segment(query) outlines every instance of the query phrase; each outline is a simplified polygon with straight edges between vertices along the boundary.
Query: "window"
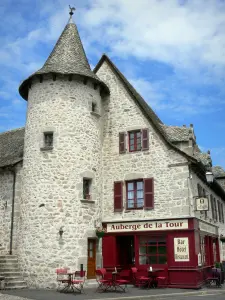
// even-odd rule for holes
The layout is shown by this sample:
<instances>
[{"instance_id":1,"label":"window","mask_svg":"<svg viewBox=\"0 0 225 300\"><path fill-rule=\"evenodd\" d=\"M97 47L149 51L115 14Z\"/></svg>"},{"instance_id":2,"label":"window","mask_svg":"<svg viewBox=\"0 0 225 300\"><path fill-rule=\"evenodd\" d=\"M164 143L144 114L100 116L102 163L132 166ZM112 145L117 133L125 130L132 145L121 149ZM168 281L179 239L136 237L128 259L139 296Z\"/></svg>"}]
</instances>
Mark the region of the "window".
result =
<instances>
[{"instance_id":1,"label":"window","mask_svg":"<svg viewBox=\"0 0 225 300\"><path fill-rule=\"evenodd\" d=\"M152 178L147 178L143 179L135 180L131 181L127 181L125 184L126 190L126 209L140 209L144 207L146 209L153 209L154 207L154 179ZM122 181L116 181L118 182L114 182L114 211L116 212L120 212L123 210L124 206L123 200L124 188L124 182Z\"/></svg>"},{"instance_id":2,"label":"window","mask_svg":"<svg viewBox=\"0 0 225 300\"><path fill-rule=\"evenodd\" d=\"M53 132L44 132L44 147L49 148L49 147L53 147Z\"/></svg>"},{"instance_id":3,"label":"window","mask_svg":"<svg viewBox=\"0 0 225 300\"><path fill-rule=\"evenodd\" d=\"M144 204L144 185L143 180L138 180L140 181L135 181L127 182L127 209L134 209L143 208Z\"/></svg>"},{"instance_id":4,"label":"window","mask_svg":"<svg viewBox=\"0 0 225 300\"><path fill-rule=\"evenodd\" d=\"M214 203L214 201L213 197L211 194L210 197L210 201L212 214L212 218L214 221L215 217Z\"/></svg>"},{"instance_id":5,"label":"window","mask_svg":"<svg viewBox=\"0 0 225 300\"><path fill-rule=\"evenodd\" d=\"M141 131L132 131L134 132L129 132L129 152L138 151L142 150L141 149Z\"/></svg>"},{"instance_id":6,"label":"window","mask_svg":"<svg viewBox=\"0 0 225 300\"><path fill-rule=\"evenodd\" d=\"M126 153L127 150L126 147L127 142L129 147L128 151L131 152L140 151L144 151L149 149L149 134L148 129L141 129L143 130L138 130L127 132L129 133L124 132L120 132L119 135L119 153Z\"/></svg>"},{"instance_id":7,"label":"window","mask_svg":"<svg viewBox=\"0 0 225 300\"><path fill-rule=\"evenodd\" d=\"M83 199L88 200L92 199L91 198L91 179L85 178L83 180Z\"/></svg>"},{"instance_id":8,"label":"window","mask_svg":"<svg viewBox=\"0 0 225 300\"><path fill-rule=\"evenodd\" d=\"M167 238L163 237L162 237L140 236L139 241L139 263L140 265L151 264L165 264L167 261L167 254L166 239Z\"/></svg>"},{"instance_id":9,"label":"window","mask_svg":"<svg viewBox=\"0 0 225 300\"><path fill-rule=\"evenodd\" d=\"M224 261L225 261L225 240L221 240L221 260Z\"/></svg>"},{"instance_id":10,"label":"window","mask_svg":"<svg viewBox=\"0 0 225 300\"><path fill-rule=\"evenodd\" d=\"M224 216L223 207L223 203L221 203L221 222L224 223Z\"/></svg>"},{"instance_id":11,"label":"window","mask_svg":"<svg viewBox=\"0 0 225 300\"><path fill-rule=\"evenodd\" d=\"M201 259L202 261L201 260L203 267L206 263L206 249L205 240L205 236L200 236L200 245L201 255Z\"/></svg>"},{"instance_id":12,"label":"window","mask_svg":"<svg viewBox=\"0 0 225 300\"><path fill-rule=\"evenodd\" d=\"M221 211L221 206L219 200L217 200L217 204L218 212L219 222L222 222Z\"/></svg>"},{"instance_id":13,"label":"window","mask_svg":"<svg viewBox=\"0 0 225 300\"><path fill-rule=\"evenodd\" d=\"M217 207L217 202L215 198L214 199L214 205L213 203L214 209L214 220L217 221L218 221Z\"/></svg>"},{"instance_id":14,"label":"window","mask_svg":"<svg viewBox=\"0 0 225 300\"><path fill-rule=\"evenodd\" d=\"M92 112L96 112L97 106L98 105L94 102L92 102Z\"/></svg>"}]
</instances>

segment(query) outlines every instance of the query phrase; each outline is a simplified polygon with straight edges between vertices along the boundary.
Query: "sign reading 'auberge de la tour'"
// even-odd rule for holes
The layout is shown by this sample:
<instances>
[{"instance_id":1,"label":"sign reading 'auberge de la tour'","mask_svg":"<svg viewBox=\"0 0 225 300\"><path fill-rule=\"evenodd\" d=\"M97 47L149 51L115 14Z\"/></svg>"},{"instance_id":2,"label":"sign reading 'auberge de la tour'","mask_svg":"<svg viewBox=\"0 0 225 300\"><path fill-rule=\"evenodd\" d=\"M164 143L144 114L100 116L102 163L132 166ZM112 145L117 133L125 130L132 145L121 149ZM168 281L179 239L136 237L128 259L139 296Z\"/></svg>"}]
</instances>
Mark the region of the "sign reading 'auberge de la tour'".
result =
<instances>
[{"instance_id":1,"label":"sign reading 'auberge de la tour'","mask_svg":"<svg viewBox=\"0 0 225 300\"><path fill-rule=\"evenodd\" d=\"M107 232L120 232L141 231L148 231L169 230L173 230L188 229L188 220L187 219L183 220L173 220L153 221L132 222L111 223L107 223Z\"/></svg>"}]
</instances>

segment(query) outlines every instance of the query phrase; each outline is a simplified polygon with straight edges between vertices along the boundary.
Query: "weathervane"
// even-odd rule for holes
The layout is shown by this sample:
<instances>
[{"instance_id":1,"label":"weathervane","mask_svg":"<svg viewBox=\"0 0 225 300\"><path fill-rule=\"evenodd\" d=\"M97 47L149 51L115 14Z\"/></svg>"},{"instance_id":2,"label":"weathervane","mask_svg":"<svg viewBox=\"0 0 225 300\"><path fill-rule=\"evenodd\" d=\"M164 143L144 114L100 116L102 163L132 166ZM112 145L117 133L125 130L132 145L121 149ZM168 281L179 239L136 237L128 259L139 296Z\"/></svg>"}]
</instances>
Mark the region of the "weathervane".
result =
<instances>
[{"instance_id":1,"label":"weathervane","mask_svg":"<svg viewBox=\"0 0 225 300\"><path fill-rule=\"evenodd\" d=\"M71 16L75 13L73 11L77 10L74 8L76 7L72 7L69 5L70 12L69 13L71 17L73 17Z\"/></svg>"}]
</instances>

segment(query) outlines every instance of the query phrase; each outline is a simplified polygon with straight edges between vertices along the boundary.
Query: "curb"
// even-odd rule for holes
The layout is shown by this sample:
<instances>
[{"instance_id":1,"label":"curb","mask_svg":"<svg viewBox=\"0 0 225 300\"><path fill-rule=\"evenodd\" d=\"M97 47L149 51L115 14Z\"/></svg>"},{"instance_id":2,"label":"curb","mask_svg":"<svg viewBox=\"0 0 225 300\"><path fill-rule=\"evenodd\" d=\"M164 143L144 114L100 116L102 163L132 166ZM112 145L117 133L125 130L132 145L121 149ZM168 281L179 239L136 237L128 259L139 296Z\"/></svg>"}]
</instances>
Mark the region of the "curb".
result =
<instances>
[{"instance_id":1,"label":"curb","mask_svg":"<svg viewBox=\"0 0 225 300\"><path fill-rule=\"evenodd\" d=\"M209 291L183 292L164 294L160 294L150 295L152 294L141 296L133 296L123 297L105 298L97 298L94 300L140 300L157 299L160 297L171 297L179 295L186 296L191 295L195 296L196 295L207 295L207 294L211 295L212 292L214 292L214 294L224 294L225 292L225 291L215 291L216 290L212 291ZM89 300L93 300L93 298L91 299L86 299Z\"/></svg>"}]
</instances>

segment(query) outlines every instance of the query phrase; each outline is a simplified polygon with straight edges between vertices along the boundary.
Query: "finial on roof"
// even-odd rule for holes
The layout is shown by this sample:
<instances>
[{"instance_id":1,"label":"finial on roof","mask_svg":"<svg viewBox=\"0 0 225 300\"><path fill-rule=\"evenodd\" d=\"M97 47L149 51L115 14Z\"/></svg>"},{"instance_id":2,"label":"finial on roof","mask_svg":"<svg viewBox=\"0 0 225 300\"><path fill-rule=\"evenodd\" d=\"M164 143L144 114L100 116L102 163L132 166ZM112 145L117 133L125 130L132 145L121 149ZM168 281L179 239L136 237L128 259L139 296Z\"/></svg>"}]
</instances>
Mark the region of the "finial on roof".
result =
<instances>
[{"instance_id":1,"label":"finial on roof","mask_svg":"<svg viewBox=\"0 0 225 300\"><path fill-rule=\"evenodd\" d=\"M70 12L69 13L70 16L68 24L69 23L73 23L72 17L74 13L75 9L76 11L75 7L72 7L69 5Z\"/></svg>"},{"instance_id":2,"label":"finial on roof","mask_svg":"<svg viewBox=\"0 0 225 300\"><path fill-rule=\"evenodd\" d=\"M71 17L73 17L71 16L75 13L73 11L77 10L74 8L76 7L72 7L69 5L70 12L69 13Z\"/></svg>"}]
</instances>

